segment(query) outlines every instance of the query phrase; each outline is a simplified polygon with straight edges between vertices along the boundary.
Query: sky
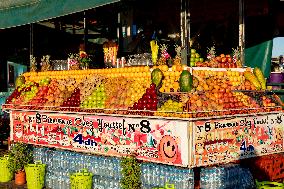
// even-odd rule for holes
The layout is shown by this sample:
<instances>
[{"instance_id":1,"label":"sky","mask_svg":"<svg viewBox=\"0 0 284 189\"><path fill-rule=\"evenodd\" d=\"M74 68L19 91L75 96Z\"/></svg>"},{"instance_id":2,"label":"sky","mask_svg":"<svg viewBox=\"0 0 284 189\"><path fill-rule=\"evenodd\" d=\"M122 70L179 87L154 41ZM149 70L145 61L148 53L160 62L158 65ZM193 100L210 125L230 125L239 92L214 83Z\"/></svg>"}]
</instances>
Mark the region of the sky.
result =
<instances>
[{"instance_id":1,"label":"sky","mask_svg":"<svg viewBox=\"0 0 284 189\"><path fill-rule=\"evenodd\" d=\"M274 38L273 43L272 57L275 58L273 57L278 57L280 55L284 55L284 37L276 37L278 38Z\"/></svg>"}]
</instances>

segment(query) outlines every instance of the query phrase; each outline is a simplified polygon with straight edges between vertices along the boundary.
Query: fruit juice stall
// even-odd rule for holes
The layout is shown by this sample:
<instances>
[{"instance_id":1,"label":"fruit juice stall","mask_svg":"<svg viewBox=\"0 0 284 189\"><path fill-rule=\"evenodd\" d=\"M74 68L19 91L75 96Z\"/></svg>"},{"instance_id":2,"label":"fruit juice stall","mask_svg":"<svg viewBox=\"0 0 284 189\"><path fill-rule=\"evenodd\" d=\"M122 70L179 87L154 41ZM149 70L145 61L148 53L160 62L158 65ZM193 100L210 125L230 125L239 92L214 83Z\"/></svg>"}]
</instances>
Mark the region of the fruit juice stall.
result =
<instances>
[{"instance_id":1,"label":"fruit juice stall","mask_svg":"<svg viewBox=\"0 0 284 189\"><path fill-rule=\"evenodd\" d=\"M62 149L106 156L114 156L121 157L134 154L137 159L147 162L152 162L190 168L233 162L241 159L283 152L283 115L281 102L277 96L267 90L262 73L258 68L225 68L189 67L179 64L175 64L170 68L166 65L155 66L151 67L145 66L99 69L58 71L26 72L21 76L19 84L3 106L3 110L10 112L11 140L44 147ZM218 58L213 58L208 62L214 63L218 66ZM223 64L229 67L229 63Z\"/></svg>"},{"instance_id":2,"label":"fruit juice stall","mask_svg":"<svg viewBox=\"0 0 284 189\"><path fill-rule=\"evenodd\" d=\"M151 45L153 66L140 66L115 68L78 70L80 66L73 65L74 61L70 61L69 69L75 70L52 71L48 61L42 64L45 68L38 72L32 63L31 70L18 78L17 87L2 106L3 110L10 113L11 127L10 139L15 142L20 142L35 145L35 158L41 159L47 165L46 186L56 188L69 188L66 173L87 167L101 177L93 177L96 185L104 179L104 188L122 178L115 172L118 170L117 159L108 159L107 156L120 157L132 155L139 160L154 163L141 165L141 177L143 188L163 187L166 182L174 183L177 189L194 188L194 181L192 168L223 164L227 165L201 171L199 179L201 187L221 187L217 184L231 188L236 185L242 188L251 188L248 172L228 163L249 158L273 154L283 153L283 118L282 103L274 92L267 89L265 80L259 68L243 68L238 52L234 51L232 56L223 54L216 56L213 48L211 48L206 61L192 48L189 63L190 67L181 64L181 48L176 47L177 55L173 58L169 57L166 46L159 47L163 55L158 57L159 46L153 41ZM104 46L104 51L110 55L105 61L112 61L112 67L116 64L117 46ZM218 180L215 173L223 173L224 169L230 181ZM281 171L273 170L278 179L284 178ZM59 149L54 151L50 148Z\"/></svg>"}]
</instances>

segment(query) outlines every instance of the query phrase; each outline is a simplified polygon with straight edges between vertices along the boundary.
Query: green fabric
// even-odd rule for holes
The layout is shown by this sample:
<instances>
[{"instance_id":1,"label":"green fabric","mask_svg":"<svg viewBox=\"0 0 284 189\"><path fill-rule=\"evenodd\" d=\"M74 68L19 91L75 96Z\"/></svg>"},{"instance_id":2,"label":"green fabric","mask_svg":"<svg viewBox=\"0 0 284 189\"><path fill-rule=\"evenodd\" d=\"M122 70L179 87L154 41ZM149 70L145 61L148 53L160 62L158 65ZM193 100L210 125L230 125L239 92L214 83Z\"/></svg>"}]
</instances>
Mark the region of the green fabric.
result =
<instances>
[{"instance_id":1,"label":"green fabric","mask_svg":"<svg viewBox=\"0 0 284 189\"><path fill-rule=\"evenodd\" d=\"M93 8L107 4L120 1L118 0L0 0L0 29L32 23L69 14Z\"/></svg>"},{"instance_id":2,"label":"green fabric","mask_svg":"<svg viewBox=\"0 0 284 189\"><path fill-rule=\"evenodd\" d=\"M271 60L272 54L273 40L269 40L262 43L256 45L252 47L245 49L245 65L249 67L259 67L262 71L264 74L265 78L268 78L270 74L271 68Z\"/></svg>"}]
</instances>

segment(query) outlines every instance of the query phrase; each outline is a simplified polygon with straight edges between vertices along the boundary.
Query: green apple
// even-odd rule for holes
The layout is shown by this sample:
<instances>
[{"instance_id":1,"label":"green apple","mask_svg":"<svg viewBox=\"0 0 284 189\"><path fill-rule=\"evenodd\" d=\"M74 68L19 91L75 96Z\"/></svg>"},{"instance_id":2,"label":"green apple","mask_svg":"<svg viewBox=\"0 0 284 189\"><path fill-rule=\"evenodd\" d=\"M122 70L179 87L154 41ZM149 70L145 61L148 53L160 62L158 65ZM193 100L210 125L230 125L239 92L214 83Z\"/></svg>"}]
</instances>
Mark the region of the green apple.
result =
<instances>
[{"instance_id":1,"label":"green apple","mask_svg":"<svg viewBox=\"0 0 284 189\"><path fill-rule=\"evenodd\" d=\"M94 101L90 101L89 105L90 105L91 108L94 108L96 106L96 102Z\"/></svg>"},{"instance_id":2,"label":"green apple","mask_svg":"<svg viewBox=\"0 0 284 189\"><path fill-rule=\"evenodd\" d=\"M106 97L106 93L104 92L102 92L101 95L101 97Z\"/></svg>"},{"instance_id":3,"label":"green apple","mask_svg":"<svg viewBox=\"0 0 284 189\"><path fill-rule=\"evenodd\" d=\"M98 96L96 100L98 101L98 102L102 100L102 97L100 96Z\"/></svg>"},{"instance_id":4,"label":"green apple","mask_svg":"<svg viewBox=\"0 0 284 189\"><path fill-rule=\"evenodd\" d=\"M199 58L195 58L195 61L193 62L198 62L199 60Z\"/></svg>"},{"instance_id":5,"label":"green apple","mask_svg":"<svg viewBox=\"0 0 284 189\"><path fill-rule=\"evenodd\" d=\"M92 96L92 100L95 101L96 101L98 97L96 96Z\"/></svg>"},{"instance_id":6,"label":"green apple","mask_svg":"<svg viewBox=\"0 0 284 189\"><path fill-rule=\"evenodd\" d=\"M191 49L191 54L195 54L196 52L196 50L195 49Z\"/></svg>"},{"instance_id":7,"label":"green apple","mask_svg":"<svg viewBox=\"0 0 284 189\"><path fill-rule=\"evenodd\" d=\"M195 62L195 58L190 58L190 62Z\"/></svg>"},{"instance_id":8,"label":"green apple","mask_svg":"<svg viewBox=\"0 0 284 189\"><path fill-rule=\"evenodd\" d=\"M49 84L50 83L51 79L48 77L47 76L46 80Z\"/></svg>"},{"instance_id":9,"label":"green apple","mask_svg":"<svg viewBox=\"0 0 284 189\"><path fill-rule=\"evenodd\" d=\"M102 92L98 92L97 95L97 97L102 97L103 95L103 93Z\"/></svg>"},{"instance_id":10,"label":"green apple","mask_svg":"<svg viewBox=\"0 0 284 189\"><path fill-rule=\"evenodd\" d=\"M100 91L103 92L106 90L104 88L100 88Z\"/></svg>"},{"instance_id":11,"label":"green apple","mask_svg":"<svg viewBox=\"0 0 284 189\"><path fill-rule=\"evenodd\" d=\"M45 84L45 86L49 84L49 82L48 81L44 81L43 84L44 86Z\"/></svg>"},{"instance_id":12,"label":"green apple","mask_svg":"<svg viewBox=\"0 0 284 189\"><path fill-rule=\"evenodd\" d=\"M104 105L100 104L99 106L98 104L98 108L102 109L103 107L104 109Z\"/></svg>"},{"instance_id":13,"label":"green apple","mask_svg":"<svg viewBox=\"0 0 284 189\"><path fill-rule=\"evenodd\" d=\"M36 91L37 87L36 86L32 86L31 89L31 91Z\"/></svg>"},{"instance_id":14,"label":"green apple","mask_svg":"<svg viewBox=\"0 0 284 189\"><path fill-rule=\"evenodd\" d=\"M191 54L191 58L195 58L195 54Z\"/></svg>"},{"instance_id":15,"label":"green apple","mask_svg":"<svg viewBox=\"0 0 284 189\"><path fill-rule=\"evenodd\" d=\"M195 66L195 62L190 61L192 62L190 62L190 67L194 67Z\"/></svg>"},{"instance_id":16,"label":"green apple","mask_svg":"<svg viewBox=\"0 0 284 189\"><path fill-rule=\"evenodd\" d=\"M199 58L199 62L204 62L204 58Z\"/></svg>"}]
</instances>

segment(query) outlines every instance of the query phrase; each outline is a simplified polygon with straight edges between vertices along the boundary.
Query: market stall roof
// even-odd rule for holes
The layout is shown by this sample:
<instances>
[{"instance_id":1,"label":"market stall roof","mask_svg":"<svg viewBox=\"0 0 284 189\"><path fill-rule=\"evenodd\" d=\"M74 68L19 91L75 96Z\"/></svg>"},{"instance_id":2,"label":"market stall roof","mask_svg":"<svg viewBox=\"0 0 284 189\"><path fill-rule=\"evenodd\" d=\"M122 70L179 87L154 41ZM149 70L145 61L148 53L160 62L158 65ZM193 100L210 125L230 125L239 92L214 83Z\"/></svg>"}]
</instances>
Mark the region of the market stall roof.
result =
<instances>
[{"instance_id":1,"label":"market stall roof","mask_svg":"<svg viewBox=\"0 0 284 189\"><path fill-rule=\"evenodd\" d=\"M119 0L0 0L0 29L12 27L36 22L74 13L104 5L121 1Z\"/></svg>"}]
</instances>

